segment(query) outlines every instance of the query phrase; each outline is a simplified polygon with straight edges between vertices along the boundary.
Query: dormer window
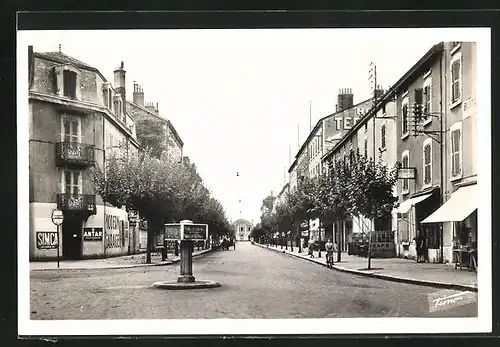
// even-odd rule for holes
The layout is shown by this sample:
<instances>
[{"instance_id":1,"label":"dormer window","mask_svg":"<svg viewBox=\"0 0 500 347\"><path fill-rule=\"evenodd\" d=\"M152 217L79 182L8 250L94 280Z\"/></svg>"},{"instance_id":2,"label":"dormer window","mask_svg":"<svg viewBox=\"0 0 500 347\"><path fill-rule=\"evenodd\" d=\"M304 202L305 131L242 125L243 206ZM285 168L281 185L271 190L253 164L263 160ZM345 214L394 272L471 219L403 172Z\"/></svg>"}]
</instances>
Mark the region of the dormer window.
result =
<instances>
[{"instance_id":1,"label":"dormer window","mask_svg":"<svg viewBox=\"0 0 500 347\"><path fill-rule=\"evenodd\" d=\"M62 65L54 68L55 75L56 79L56 94L60 96L66 97L72 99L81 99L80 94L80 90L79 86L80 82L80 70L72 65Z\"/></svg>"},{"instance_id":2,"label":"dormer window","mask_svg":"<svg viewBox=\"0 0 500 347\"><path fill-rule=\"evenodd\" d=\"M76 98L76 73L73 71L68 70L64 70L63 73L63 82L64 86L63 90L64 96L74 99Z\"/></svg>"}]
</instances>

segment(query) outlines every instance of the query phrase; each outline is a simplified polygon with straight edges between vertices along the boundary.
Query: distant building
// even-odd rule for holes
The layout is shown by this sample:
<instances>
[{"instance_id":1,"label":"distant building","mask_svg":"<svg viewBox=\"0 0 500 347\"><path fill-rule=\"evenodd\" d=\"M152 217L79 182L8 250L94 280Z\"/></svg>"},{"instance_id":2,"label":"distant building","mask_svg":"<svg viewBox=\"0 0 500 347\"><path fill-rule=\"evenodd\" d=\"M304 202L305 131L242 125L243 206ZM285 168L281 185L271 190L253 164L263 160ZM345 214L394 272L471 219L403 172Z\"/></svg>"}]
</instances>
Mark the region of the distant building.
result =
<instances>
[{"instance_id":1,"label":"distant building","mask_svg":"<svg viewBox=\"0 0 500 347\"><path fill-rule=\"evenodd\" d=\"M170 120L160 116L158 107L158 103L155 104L151 102L144 102L144 92L143 87L134 82L133 101L127 100L127 111L136 122L138 127L142 127L142 121L146 119L159 122L163 126L164 136L163 140L165 145L165 150L169 158L178 161L182 160L183 156L183 142ZM139 129L143 132L147 131L147 129Z\"/></svg>"},{"instance_id":2,"label":"distant building","mask_svg":"<svg viewBox=\"0 0 500 347\"><path fill-rule=\"evenodd\" d=\"M124 91L125 75L123 63L114 71L115 83L114 88L97 69L61 52L33 53L33 47L29 45L29 89L28 93L29 107L28 121L29 125L29 180L30 260L55 259L58 246L62 259L76 259L126 254L134 251L137 238L133 230L129 228L128 213L124 208L118 208L103 203L102 198L95 194L91 169L96 165L103 170L105 157L117 150L128 156L137 155L139 144L136 138L135 122L126 112ZM58 243L56 226L51 222L51 214L56 208L63 211L64 218Z\"/></svg>"},{"instance_id":3,"label":"distant building","mask_svg":"<svg viewBox=\"0 0 500 347\"><path fill-rule=\"evenodd\" d=\"M239 219L234 222L233 223L233 227L235 231L236 239L238 241L249 241L251 231L253 227L253 225L250 221L243 219Z\"/></svg>"}]
</instances>

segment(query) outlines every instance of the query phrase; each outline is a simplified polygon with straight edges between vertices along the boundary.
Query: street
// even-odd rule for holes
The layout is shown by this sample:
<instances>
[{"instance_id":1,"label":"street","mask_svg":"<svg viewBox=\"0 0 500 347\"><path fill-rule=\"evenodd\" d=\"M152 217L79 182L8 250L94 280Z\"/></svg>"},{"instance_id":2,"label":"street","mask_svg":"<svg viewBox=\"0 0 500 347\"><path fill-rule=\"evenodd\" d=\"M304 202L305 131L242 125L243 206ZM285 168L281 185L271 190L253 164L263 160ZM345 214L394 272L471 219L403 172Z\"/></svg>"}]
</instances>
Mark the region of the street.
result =
<instances>
[{"instance_id":1,"label":"street","mask_svg":"<svg viewBox=\"0 0 500 347\"><path fill-rule=\"evenodd\" d=\"M460 306L430 313L427 294L441 291L435 288L361 277L328 269L322 266L264 249L245 242L238 242L235 250L212 252L193 259L193 273L197 280L211 280L220 282L223 287L212 289L170 291L151 288L152 282L170 280L175 281L179 273L179 265L122 269L96 269L31 271L31 319L149 319L272 318L403 317L462 317L477 316L477 303Z\"/></svg>"}]
</instances>

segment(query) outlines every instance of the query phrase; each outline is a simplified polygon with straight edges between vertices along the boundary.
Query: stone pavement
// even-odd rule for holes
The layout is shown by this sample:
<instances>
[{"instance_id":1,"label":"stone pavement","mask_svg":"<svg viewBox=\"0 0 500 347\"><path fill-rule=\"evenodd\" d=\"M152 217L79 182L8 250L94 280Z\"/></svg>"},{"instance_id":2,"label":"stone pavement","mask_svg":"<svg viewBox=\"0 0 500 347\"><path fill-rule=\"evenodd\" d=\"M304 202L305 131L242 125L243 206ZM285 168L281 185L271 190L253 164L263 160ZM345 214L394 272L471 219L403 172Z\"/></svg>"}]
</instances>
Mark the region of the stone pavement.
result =
<instances>
[{"instance_id":1,"label":"stone pavement","mask_svg":"<svg viewBox=\"0 0 500 347\"><path fill-rule=\"evenodd\" d=\"M151 259L151 264L145 264L146 253L139 254L113 257L102 259L67 260L60 261L60 269L103 269L124 268L128 268L150 266L159 266L177 263L181 257L168 253L168 259L164 261L161 260L161 253L153 253ZM57 269L57 261L44 262L36 261L34 262L30 262L30 270L40 270ZM210 249L197 251L195 247L193 254L194 257L211 251Z\"/></svg>"},{"instance_id":2,"label":"stone pavement","mask_svg":"<svg viewBox=\"0 0 500 347\"><path fill-rule=\"evenodd\" d=\"M455 269L453 264L427 263L418 263L414 260L410 260L401 258L376 258L371 260L371 270L367 270L368 262L367 258L342 253L340 263L334 261L334 268L337 270L354 274L395 281L462 290L477 291L477 273L466 270ZM309 257L306 249L299 253L297 246L292 253L289 246L287 251L280 246L276 247L271 246L269 247L255 243L258 246L281 252L326 266L326 252L322 252L322 257L318 259L318 252L314 252L314 258ZM337 259L336 253L333 260Z\"/></svg>"}]
</instances>

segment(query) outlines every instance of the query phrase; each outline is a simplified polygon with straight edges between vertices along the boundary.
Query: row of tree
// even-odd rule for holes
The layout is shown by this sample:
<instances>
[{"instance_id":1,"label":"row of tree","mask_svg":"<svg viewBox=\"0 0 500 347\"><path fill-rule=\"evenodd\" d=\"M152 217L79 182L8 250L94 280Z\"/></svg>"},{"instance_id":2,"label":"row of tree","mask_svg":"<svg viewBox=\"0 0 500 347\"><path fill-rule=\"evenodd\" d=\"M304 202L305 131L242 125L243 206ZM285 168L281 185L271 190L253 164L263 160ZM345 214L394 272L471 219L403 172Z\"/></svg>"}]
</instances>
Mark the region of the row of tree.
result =
<instances>
[{"instance_id":1,"label":"row of tree","mask_svg":"<svg viewBox=\"0 0 500 347\"><path fill-rule=\"evenodd\" d=\"M223 235L227 235L234 232L227 218L223 207L219 201L213 197L203 182L194 165L167 157L166 153L157 149L148 147L140 151L138 155L125 155L126 151L118 151L107 156L104 168L95 167L93 173L96 192L102 197L104 201L120 208L124 206L129 211L137 211L140 217L147 221L147 251L146 262L151 263L151 253L154 247L154 235L163 232L164 224L189 219L196 223L203 223L208 224L209 233L216 239Z\"/></svg>"},{"instance_id":2,"label":"row of tree","mask_svg":"<svg viewBox=\"0 0 500 347\"><path fill-rule=\"evenodd\" d=\"M371 232L375 229L374 223L378 220L389 220L393 209L397 206L397 199L392 192L397 180L397 172L401 164L397 162L393 168L389 168L383 163L363 156L357 151L347 158L329 162L326 168L319 176L312 178L305 177L298 180L297 185L287 193L283 202L275 205L272 197L267 197L263 202L263 212L260 223L252 230L252 237L256 240L271 240L276 233L290 234L292 239L300 239L301 225L305 220L308 224L310 220L319 219L320 227L348 219L360 222L360 230L367 235L371 242ZM368 258L368 268L371 268L371 243L369 241ZM340 248L337 259L340 262Z\"/></svg>"}]
</instances>

